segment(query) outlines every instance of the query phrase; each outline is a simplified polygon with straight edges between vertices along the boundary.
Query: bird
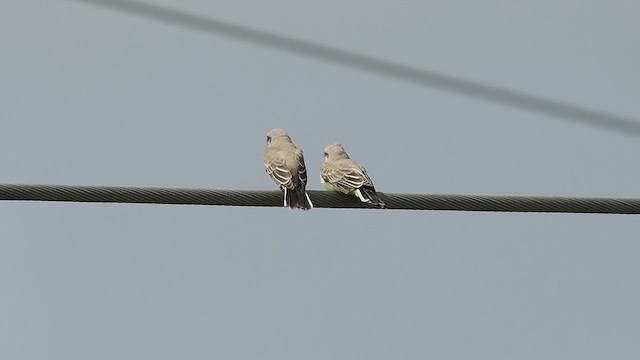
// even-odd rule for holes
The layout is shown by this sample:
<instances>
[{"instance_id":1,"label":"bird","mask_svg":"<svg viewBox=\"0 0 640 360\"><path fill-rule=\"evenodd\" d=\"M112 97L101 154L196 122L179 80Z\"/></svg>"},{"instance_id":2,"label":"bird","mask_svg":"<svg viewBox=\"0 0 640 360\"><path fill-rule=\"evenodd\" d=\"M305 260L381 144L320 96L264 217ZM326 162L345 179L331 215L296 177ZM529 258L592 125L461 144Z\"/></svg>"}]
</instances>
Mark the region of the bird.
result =
<instances>
[{"instance_id":1,"label":"bird","mask_svg":"<svg viewBox=\"0 0 640 360\"><path fill-rule=\"evenodd\" d=\"M326 189L332 191L338 191L347 194L357 196L363 202L382 209L386 208L386 204L380 198L376 192L374 185L365 168L361 165L351 160L341 144L334 143L327 146L324 150L324 154L325 160L320 169L321 181Z\"/></svg>"},{"instance_id":2,"label":"bird","mask_svg":"<svg viewBox=\"0 0 640 360\"><path fill-rule=\"evenodd\" d=\"M267 145L263 157L265 170L273 181L282 189L284 197L284 207L288 206L293 209L310 210L313 205L306 191L307 176L303 153L303 151L292 142L291 138L285 130L280 128L276 128L269 131L267 135Z\"/></svg>"}]
</instances>

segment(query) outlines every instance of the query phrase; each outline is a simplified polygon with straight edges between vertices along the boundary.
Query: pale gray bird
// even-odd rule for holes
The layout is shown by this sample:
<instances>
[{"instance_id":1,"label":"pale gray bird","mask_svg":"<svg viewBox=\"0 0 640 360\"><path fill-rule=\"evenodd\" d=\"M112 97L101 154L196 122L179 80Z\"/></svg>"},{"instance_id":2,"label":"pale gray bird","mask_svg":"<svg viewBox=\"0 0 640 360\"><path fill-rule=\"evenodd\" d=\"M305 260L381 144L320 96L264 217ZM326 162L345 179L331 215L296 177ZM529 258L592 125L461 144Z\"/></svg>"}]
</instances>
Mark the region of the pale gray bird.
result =
<instances>
[{"instance_id":1,"label":"pale gray bird","mask_svg":"<svg viewBox=\"0 0 640 360\"><path fill-rule=\"evenodd\" d=\"M284 191L284 206L306 210L312 209L313 205L305 189L307 181L307 177L303 154L302 150L295 145L285 130L276 128L269 131L267 135L267 148L265 149L263 158L266 171L274 182Z\"/></svg>"},{"instance_id":2,"label":"pale gray bird","mask_svg":"<svg viewBox=\"0 0 640 360\"><path fill-rule=\"evenodd\" d=\"M322 165L320 171L321 181L327 190L335 191L339 191L346 194L357 196L361 201L380 208L386 208L385 203L380 199L375 190L374 185L363 166L351 160L341 144L335 143L327 146L324 150L325 161Z\"/></svg>"}]
</instances>

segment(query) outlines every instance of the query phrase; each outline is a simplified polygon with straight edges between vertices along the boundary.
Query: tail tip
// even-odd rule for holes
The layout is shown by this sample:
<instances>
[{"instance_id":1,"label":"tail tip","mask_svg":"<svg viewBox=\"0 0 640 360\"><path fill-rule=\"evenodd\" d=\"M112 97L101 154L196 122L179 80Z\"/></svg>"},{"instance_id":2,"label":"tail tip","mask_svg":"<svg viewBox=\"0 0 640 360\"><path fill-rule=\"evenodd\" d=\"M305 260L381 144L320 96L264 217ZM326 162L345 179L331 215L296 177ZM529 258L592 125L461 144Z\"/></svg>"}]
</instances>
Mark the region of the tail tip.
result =
<instances>
[{"instance_id":1,"label":"tail tip","mask_svg":"<svg viewBox=\"0 0 640 360\"><path fill-rule=\"evenodd\" d=\"M358 193L356 193L362 202L368 203L376 208L385 209L387 208L385 203L380 198L373 188L369 188L367 189L359 189L362 190Z\"/></svg>"},{"instance_id":2,"label":"tail tip","mask_svg":"<svg viewBox=\"0 0 640 360\"><path fill-rule=\"evenodd\" d=\"M292 209L299 209L307 211L313 208L313 205L309 197L304 188L299 188L294 190L289 190L285 195L285 206L289 205L288 206Z\"/></svg>"}]
</instances>

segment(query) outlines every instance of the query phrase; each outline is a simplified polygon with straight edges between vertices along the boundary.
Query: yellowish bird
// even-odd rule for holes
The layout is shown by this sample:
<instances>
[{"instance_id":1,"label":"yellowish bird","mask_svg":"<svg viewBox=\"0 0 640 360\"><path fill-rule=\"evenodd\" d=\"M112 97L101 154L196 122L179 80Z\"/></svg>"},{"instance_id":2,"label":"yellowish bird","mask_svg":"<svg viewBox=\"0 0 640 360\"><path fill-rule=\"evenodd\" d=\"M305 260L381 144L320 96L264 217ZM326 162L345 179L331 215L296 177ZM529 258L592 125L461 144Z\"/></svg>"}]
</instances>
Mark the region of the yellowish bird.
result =
<instances>
[{"instance_id":1,"label":"yellowish bird","mask_svg":"<svg viewBox=\"0 0 640 360\"><path fill-rule=\"evenodd\" d=\"M380 199L375 190L374 185L363 166L351 160L341 144L335 143L327 146L324 150L325 161L322 165L320 171L321 181L326 189L332 191L337 191L356 196L363 202L368 203L379 208L386 208L385 203Z\"/></svg>"}]
</instances>

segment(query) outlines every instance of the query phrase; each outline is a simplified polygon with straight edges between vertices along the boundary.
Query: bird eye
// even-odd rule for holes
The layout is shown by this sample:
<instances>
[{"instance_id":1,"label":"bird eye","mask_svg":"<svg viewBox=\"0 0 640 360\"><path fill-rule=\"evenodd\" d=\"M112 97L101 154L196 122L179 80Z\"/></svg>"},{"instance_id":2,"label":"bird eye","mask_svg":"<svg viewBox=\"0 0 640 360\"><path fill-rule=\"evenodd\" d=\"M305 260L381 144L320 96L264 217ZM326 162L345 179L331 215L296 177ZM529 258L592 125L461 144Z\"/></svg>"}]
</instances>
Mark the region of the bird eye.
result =
<instances>
[{"instance_id":1,"label":"bird eye","mask_svg":"<svg viewBox=\"0 0 640 360\"><path fill-rule=\"evenodd\" d=\"M327 157L328 156L327 152L324 152L324 156Z\"/></svg>"},{"instance_id":2,"label":"bird eye","mask_svg":"<svg viewBox=\"0 0 640 360\"><path fill-rule=\"evenodd\" d=\"M268 145L271 141L271 137L269 136L268 135L266 139L267 143Z\"/></svg>"}]
</instances>

